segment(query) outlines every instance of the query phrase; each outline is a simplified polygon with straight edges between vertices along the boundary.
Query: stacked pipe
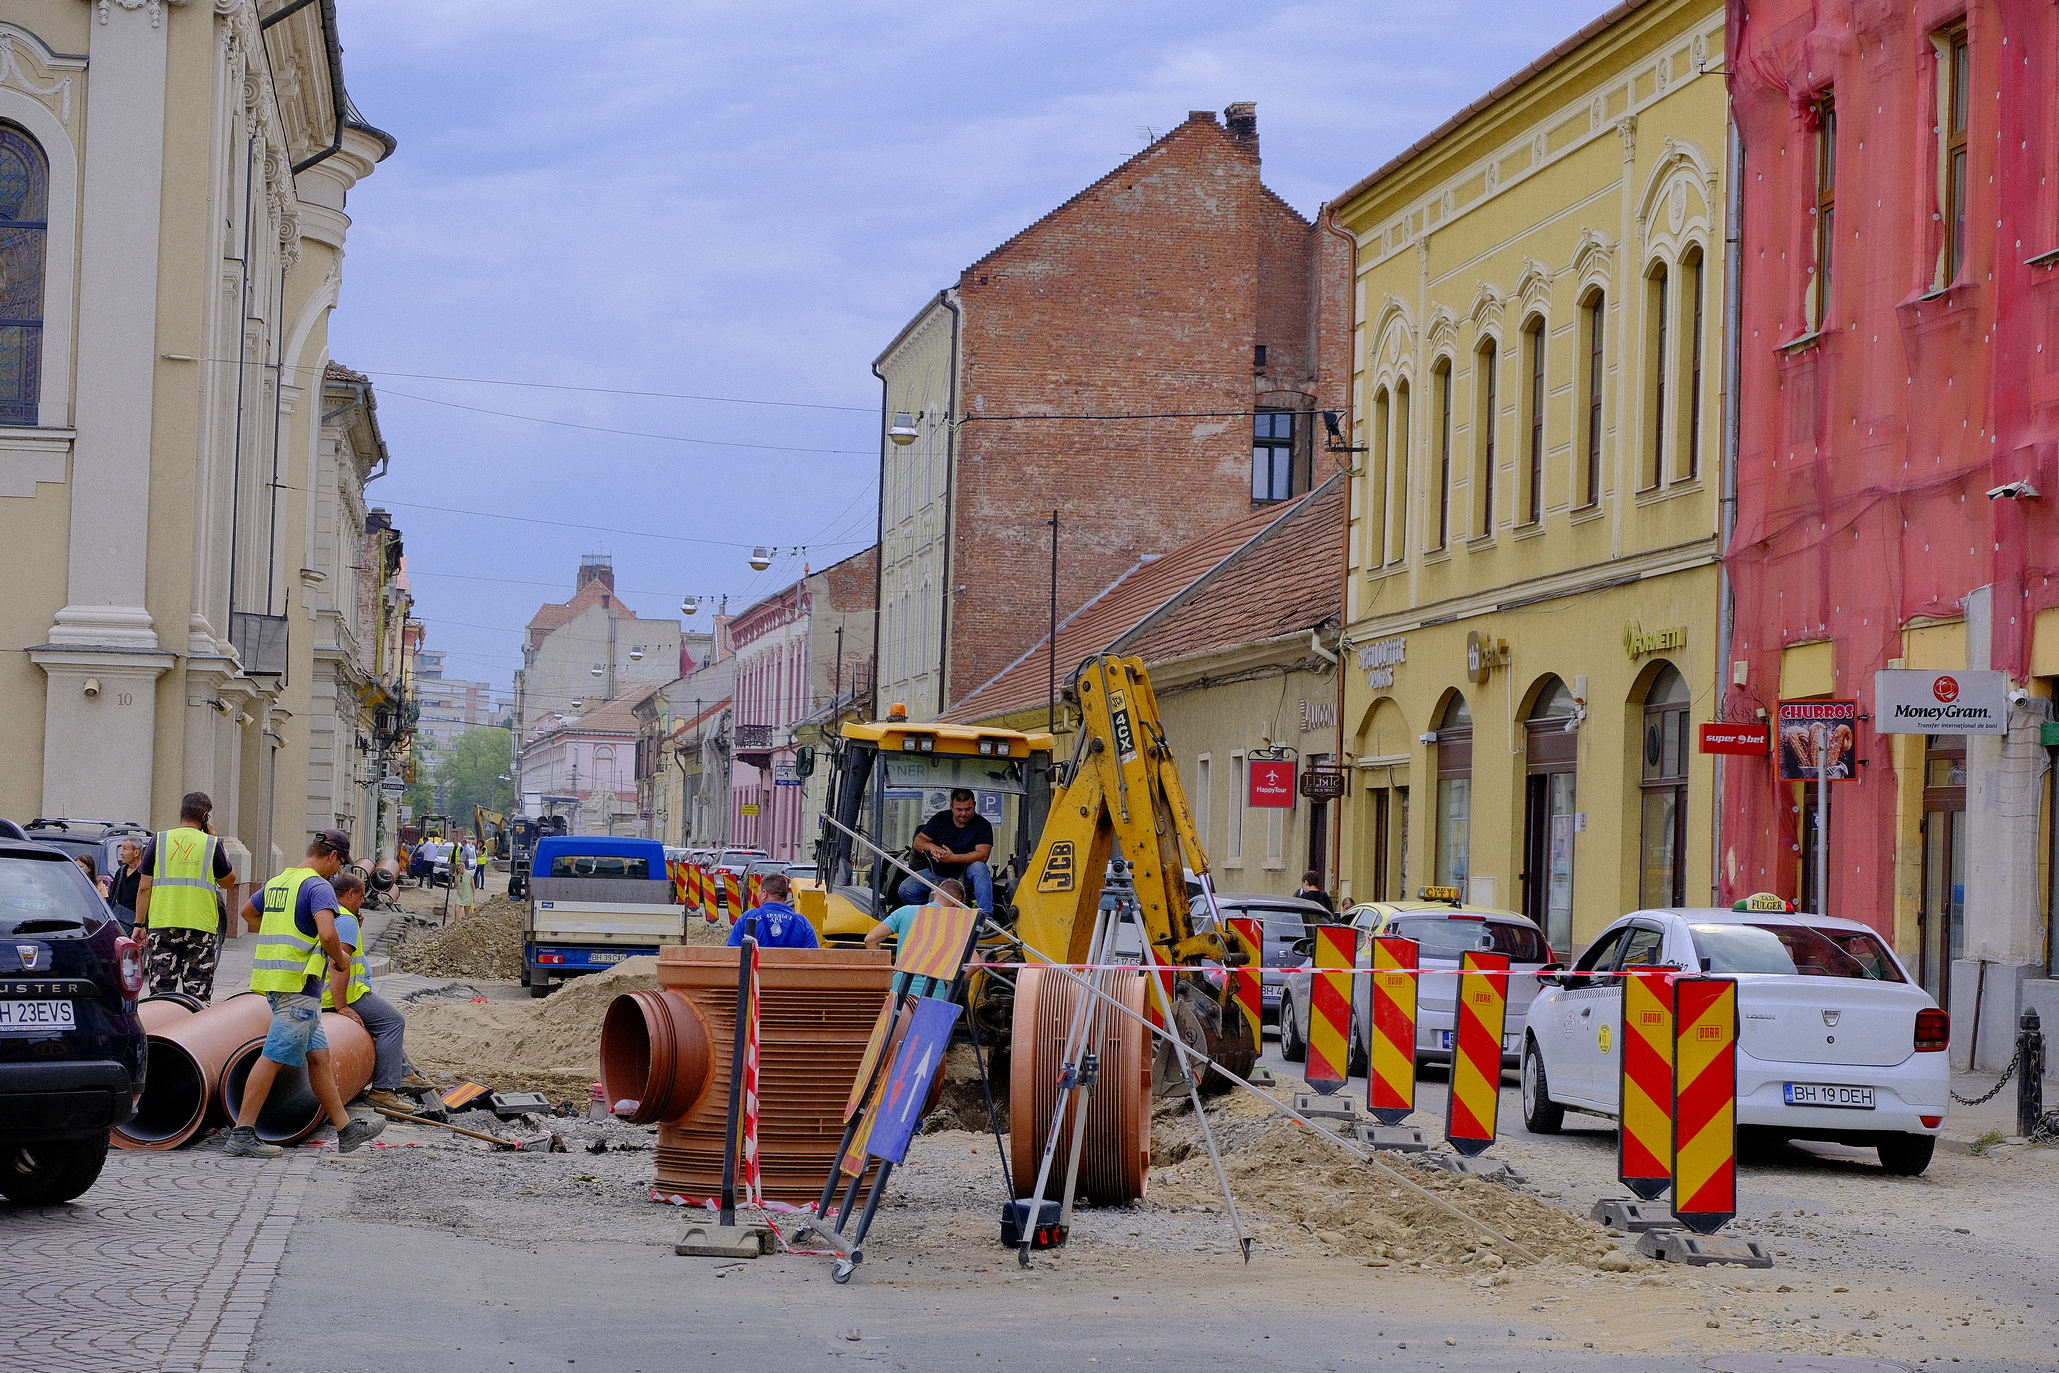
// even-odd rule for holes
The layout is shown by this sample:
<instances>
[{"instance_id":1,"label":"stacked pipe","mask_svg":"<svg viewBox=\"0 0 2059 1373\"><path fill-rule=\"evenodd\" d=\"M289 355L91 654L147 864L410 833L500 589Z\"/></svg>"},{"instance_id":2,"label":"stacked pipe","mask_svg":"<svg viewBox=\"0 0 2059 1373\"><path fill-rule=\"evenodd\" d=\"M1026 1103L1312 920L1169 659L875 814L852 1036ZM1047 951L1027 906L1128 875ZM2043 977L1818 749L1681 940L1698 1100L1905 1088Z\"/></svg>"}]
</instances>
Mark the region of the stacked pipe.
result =
<instances>
[{"instance_id":1,"label":"stacked pipe","mask_svg":"<svg viewBox=\"0 0 2059 1373\"><path fill-rule=\"evenodd\" d=\"M188 1143L204 1130L232 1122L240 1105L243 1084L260 1053L272 1018L267 998L247 991L202 1009L191 997L167 995L144 998L137 1009L148 1036L145 1086L134 1117L113 1132L114 1146L134 1150L169 1150ZM302 1068L281 1068L258 1121L259 1138L271 1143L294 1144L318 1129L325 1116ZM342 1097L348 1101L369 1085L375 1060L374 1045L365 1030L350 1018L330 1013L322 1019Z\"/></svg>"},{"instance_id":2,"label":"stacked pipe","mask_svg":"<svg viewBox=\"0 0 2059 1373\"><path fill-rule=\"evenodd\" d=\"M658 1191L700 1199L713 1195L721 1185L736 1010L737 951L676 944L660 951L657 990L617 996L604 1021L601 1046L603 1087L611 1106L627 1122L660 1124L655 1181ZM843 1107L892 976L891 956L884 951L826 948L760 950L759 1156L765 1196L795 1202L813 1199L835 1161L844 1126Z\"/></svg>"}]
</instances>

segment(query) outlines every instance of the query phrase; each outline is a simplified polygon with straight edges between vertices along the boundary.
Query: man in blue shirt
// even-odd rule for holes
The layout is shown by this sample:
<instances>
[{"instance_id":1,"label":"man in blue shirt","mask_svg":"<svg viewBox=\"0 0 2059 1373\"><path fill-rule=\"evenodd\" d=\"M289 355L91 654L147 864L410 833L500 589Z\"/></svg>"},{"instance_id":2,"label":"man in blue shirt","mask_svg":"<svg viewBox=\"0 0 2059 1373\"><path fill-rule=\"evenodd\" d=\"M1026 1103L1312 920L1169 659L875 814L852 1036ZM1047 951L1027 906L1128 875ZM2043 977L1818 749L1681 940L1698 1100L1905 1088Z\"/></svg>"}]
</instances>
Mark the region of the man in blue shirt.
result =
<instances>
[{"instance_id":1,"label":"man in blue shirt","mask_svg":"<svg viewBox=\"0 0 2059 1373\"><path fill-rule=\"evenodd\" d=\"M732 927L727 943L732 947L740 945L747 934L754 935L760 946L770 948L819 948L815 932L809 922L788 904L792 886L786 875L775 873L763 877L760 887L764 903L748 912Z\"/></svg>"}]
</instances>

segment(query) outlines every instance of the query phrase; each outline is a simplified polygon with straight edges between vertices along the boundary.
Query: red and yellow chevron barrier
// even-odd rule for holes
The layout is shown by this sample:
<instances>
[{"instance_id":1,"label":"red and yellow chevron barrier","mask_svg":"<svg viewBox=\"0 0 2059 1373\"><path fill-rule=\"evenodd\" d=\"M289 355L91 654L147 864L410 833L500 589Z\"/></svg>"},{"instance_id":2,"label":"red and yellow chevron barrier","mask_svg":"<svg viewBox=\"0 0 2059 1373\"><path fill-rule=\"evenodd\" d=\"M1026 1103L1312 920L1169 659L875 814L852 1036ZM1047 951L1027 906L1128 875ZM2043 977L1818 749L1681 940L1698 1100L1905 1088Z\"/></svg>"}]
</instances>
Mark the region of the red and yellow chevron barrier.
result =
<instances>
[{"instance_id":1,"label":"red and yellow chevron barrier","mask_svg":"<svg viewBox=\"0 0 2059 1373\"><path fill-rule=\"evenodd\" d=\"M1670 968L1625 969L1620 1062L1619 1179L1638 1199L1656 1200L1672 1183L1673 1063L1673 998Z\"/></svg>"},{"instance_id":2,"label":"red and yellow chevron barrier","mask_svg":"<svg viewBox=\"0 0 2059 1373\"><path fill-rule=\"evenodd\" d=\"M703 869L701 875L702 909L707 922L714 923L720 919L720 883L719 876L713 869Z\"/></svg>"},{"instance_id":3,"label":"red and yellow chevron barrier","mask_svg":"<svg viewBox=\"0 0 2059 1373\"><path fill-rule=\"evenodd\" d=\"M762 889L762 874L750 873L746 880L746 897L745 910L754 909L763 904Z\"/></svg>"},{"instance_id":4,"label":"red and yellow chevron barrier","mask_svg":"<svg viewBox=\"0 0 2059 1373\"><path fill-rule=\"evenodd\" d=\"M1243 967L1228 970L1230 999L1247 1021L1253 1046L1262 1048L1262 937L1261 922L1254 918L1237 917L1226 920L1234 946L1246 954L1248 961Z\"/></svg>"},{"instance_id":5,"label":"red and yellow chevron barrier","mask_svg":"<svg viewBox=\"0 0 2059 1373\"><path fill-rule=\"evenodd\" d=\"M1315 927L1315 945L1305 1078L1311 1090L1327 1096L1340 1090L1347 1082L1352 983L1358 931L1352 926L1326 925Z\"/></svg>"},{"instance_id":6,"label":"red and yellow chevron barrier","mask_svg":"<svg viewBox=\"0 0 2059 1373\"><path fill-rule=\"evenodd\" d=\"M741 917L745 909L742 903L742 885L737 874L724 872L722 876L729 918L733 922Z\"/></svg>"},{"instance_id":7,"label":"red and yellow chevron barrier","mask_svg":"<svg viewBox=\"0 0 2059 1373\"><path fill-rule=\"evenodd\" d=\"M1388 1125L1399 1125L1413 1110L1415 1102L1415 1059L1419 945L1415 940L1397 936L1375 936L1372 942L1372 1021L1370 1037L1368 1108L1375 1118Z\"/></svg>"},{"instance_id":8,"label":"red and yellow chevron barrier","mask_svg":"<svg viewBox=\"0 0 2059 1373\"><path fill-rule=\"evenodd\" d=\"M1461 1156L1479 1155L1496 1140L1502 1056L1510 961L1507 955L1468 950L1462 956L1457 997L1446 1131L1446 1139Z\"/></svg>"},{"instance_id":9,"label":"red and yellow chevron barrier","mask_svg":"<svg viewBox=\"0 0 2059 1373\"><path fill-rule=\"evenodd\" d=\"M1739 1027L1736 982L1724 978L1680 977L1674 983L1674 1080L1673 1127L1674 1215L1687 1230L1711 1235L1736 1214L1736 1056Z\"/></svg>"}]
</instances>

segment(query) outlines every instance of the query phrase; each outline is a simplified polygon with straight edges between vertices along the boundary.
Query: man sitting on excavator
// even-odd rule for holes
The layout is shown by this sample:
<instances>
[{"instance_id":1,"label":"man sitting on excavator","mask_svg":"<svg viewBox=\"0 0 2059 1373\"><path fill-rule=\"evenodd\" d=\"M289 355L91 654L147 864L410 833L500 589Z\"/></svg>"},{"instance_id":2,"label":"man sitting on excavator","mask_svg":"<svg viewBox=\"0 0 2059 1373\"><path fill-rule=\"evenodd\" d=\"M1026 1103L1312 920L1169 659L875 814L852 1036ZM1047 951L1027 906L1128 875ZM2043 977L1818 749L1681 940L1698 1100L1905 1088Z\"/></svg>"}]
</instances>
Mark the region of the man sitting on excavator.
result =
<instances>
[{"instance_id":1,"label":"man sitting on excavator","mask_svg":"<svg viewBox=\"0 0 2059 1373\"><path fill-rule=\"evenodd\" d=\"M970 888L983 915L991 916L994 905L993 878L987 861L992 852L994 836L991 824L978 813L973 791L962 787L952 790L949 808L933 815L913 837L913 851L927 857L933 883L954 877ZM900 885L897 894L902 905L920 905L929 900L929 887L912 875Z\"/></svg>"}]
</instances>

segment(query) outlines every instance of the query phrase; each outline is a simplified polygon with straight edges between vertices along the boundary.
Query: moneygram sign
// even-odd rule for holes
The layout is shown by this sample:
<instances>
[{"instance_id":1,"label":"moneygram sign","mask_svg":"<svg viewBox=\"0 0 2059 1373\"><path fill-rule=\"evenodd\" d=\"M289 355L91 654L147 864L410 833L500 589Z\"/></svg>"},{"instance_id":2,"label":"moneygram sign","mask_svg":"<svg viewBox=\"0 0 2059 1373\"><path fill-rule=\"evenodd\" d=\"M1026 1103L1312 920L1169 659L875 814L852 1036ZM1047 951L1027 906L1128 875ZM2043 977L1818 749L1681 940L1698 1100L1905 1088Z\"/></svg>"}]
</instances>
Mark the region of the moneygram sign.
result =
<instances>
[{"instance_id":1,"label":"moneygram sign","mask_svg":"<svg viewBox=\"0 0 2059 1373\"><path fill-rule=\"evenodd\" d=\"M1934 671L1895 669L1876 672L1874 726L1877 733L1921 734L1936 733L2004 733L2007 726L2006 675L1999 671Z\"/></svg>"}]
</instances>

